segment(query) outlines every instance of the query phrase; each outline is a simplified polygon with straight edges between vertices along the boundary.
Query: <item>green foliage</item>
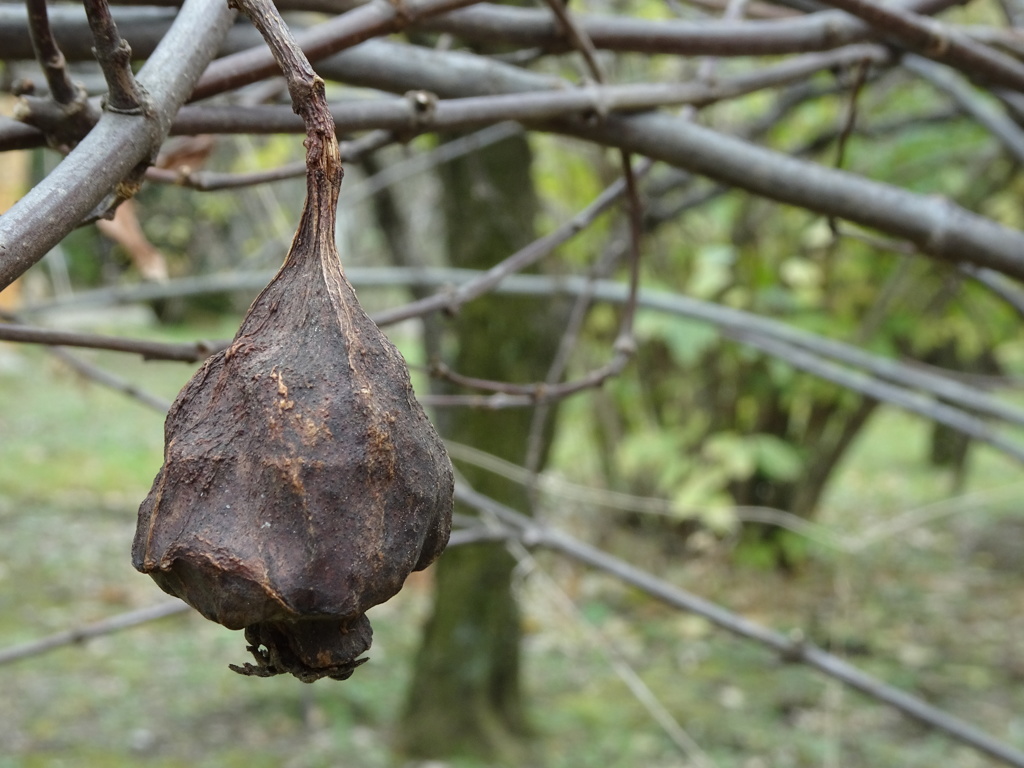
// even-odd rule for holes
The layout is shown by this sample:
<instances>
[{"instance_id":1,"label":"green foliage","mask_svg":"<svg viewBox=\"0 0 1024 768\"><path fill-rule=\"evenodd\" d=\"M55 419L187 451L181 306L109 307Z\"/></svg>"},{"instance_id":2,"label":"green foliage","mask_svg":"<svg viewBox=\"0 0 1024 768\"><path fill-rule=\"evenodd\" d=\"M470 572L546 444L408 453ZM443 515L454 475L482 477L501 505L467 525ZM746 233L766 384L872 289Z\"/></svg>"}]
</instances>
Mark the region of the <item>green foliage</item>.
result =
<instances>
[{"instance_id":1,"label":"green foliage","mask_svg":"<svg viewBox=\"0 0 1024 768\"><path fill-rule=\"evenodd\" d=\"M725 340L706 324L640 312L634 325L639 346L636 369L606 387L602 400L603 423L589 425L595 451L609 456L582 462L580 441L573 439L573 466L601 467L601 483L611 488L664 498L679 517L692 516L722 532L730 527L732 505L766 506L811 517L829 481L871 410L862 397ZM710 197L691 212L666 220L649 233L645 245L643 285L671 290L770 316L815 333L860 344L878 354L930 360L941 350L953 349L953 365L966 365L986 354L1003 361L1021 358L1016 314L992 294L941 265L900 256L847 224L830 222L811 213L734 193ZM1004 160L991 161L992 138L974 122L950 115L946 98L921 81L896 71L868 84L856 97L854 129L845 146L843 166L864 175L930 194L945 195L1019 225L1020 182L1009 174ZM850 107L854 71L823 74L785 94L762 93L704 111L702 119L735 130L778 108L777 119L759 129L766 144L810 155L825 165L836 163L838 138ZM562 155L540 187L556 217L580 208L596 190L603 165L578 163L580 155ZM655 203L664 208L701 190L700 183L660 176L657 168L649 183ZM589 327L591 343L581 361L593 361L613 336L618 316L601 306L592 312ZM788 560L802 557L800 541L784 535L763 540ZM594 259L595 243L581 238L571 257Z\"/></svg>"},{"instance_id":2,"label":"green foliage","mask_svg":"<svg viewBox=\"0 0 1024 768\"><path fill-rule=\"evenodd\" d=\"M542 134L530 134L529 144L533 159L533 180L538 196L546 201L537 220L537 231L542 234L548 232L575 215L595 198L617 176L617 167L611 154L606 150ZM559 249L559 259L574 267L593 264L608 239L610 231L610 217L606 214Z\"/></svg>"},{"instance_id":3,"label":"green foliage","mask_svg":"<svg viewBox=\"0 0 1024 768\"><path fill-rule=\"evenodd\" d=\"M665 346L674 363L680 366L692 366L719 341L719 334L713 326L697 321L667 317L659 314L641 312L636 319L634 330L638 342L649 344L659 342Z\"/></svg>"}]
</instances>

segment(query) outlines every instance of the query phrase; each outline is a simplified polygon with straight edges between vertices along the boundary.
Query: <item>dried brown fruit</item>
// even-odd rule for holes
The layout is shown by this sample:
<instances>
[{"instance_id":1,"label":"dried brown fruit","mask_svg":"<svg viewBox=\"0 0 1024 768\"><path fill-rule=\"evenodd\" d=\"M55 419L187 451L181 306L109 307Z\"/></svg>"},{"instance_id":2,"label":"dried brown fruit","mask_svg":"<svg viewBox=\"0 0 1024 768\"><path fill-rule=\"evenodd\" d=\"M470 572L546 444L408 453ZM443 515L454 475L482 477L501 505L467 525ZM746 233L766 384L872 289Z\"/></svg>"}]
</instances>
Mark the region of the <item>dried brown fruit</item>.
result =
<instances>
[{"instance_id":1,"label":"dried brown fruit","mask_svg":"<svg viewBox=\"0 0 1024 768\"><path fill-rule=\"evenodd\" d=\"M262 677L287 672L307 682L324 677L347 679L370 644L371 630L364 611L394 596L410 572L430 565L447 543L451 523L453 476L445 448L414 397L405 363L398 351L363 311L343 272L333 240L341 170L331 124L329 137L310 131L307 198L298 230L282 269L251 306L230 348L210 358L179 394L166 420L164 463L140 509L132 562L167 592L183 599L206 617L233 629L243 628L256 662L234 670ZM322 99L322 81L314 84Z\"/></svg>"}]
</instances>

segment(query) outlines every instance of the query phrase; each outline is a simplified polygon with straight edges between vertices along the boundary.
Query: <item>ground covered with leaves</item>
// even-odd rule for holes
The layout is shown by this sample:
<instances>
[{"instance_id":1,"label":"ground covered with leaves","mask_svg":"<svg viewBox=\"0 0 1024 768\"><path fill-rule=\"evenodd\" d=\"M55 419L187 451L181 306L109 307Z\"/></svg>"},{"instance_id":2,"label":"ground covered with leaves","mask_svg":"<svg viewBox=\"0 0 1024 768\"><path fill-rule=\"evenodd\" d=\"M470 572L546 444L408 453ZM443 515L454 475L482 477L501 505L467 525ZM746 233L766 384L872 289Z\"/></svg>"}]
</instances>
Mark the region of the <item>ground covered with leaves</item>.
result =
<instances>
[{"instance_id":1,"label":"ground covered with leaves","mask_svg":"<svg viewBox=\"0 0 1024 768\"><path fill-rule=\"evenodd\" d=\"M601 544L679 585L777 630L798 631L862 668L1024 749L1024 523L1017 500L1024 489L1020 468L982 449L975 452L965 488L952 493L949 474L926 467L926 424L883 410L857 444L824 502L817 538L808 539L807 558L789 575L737 561L731 538L698 538L681 547L601 513L552 503L552 521ZM525 670L538 766L699 765L682 756L677 742L699 747L709 764L732 768L820 766L986 766L992 762L827 679L713 628L705 620L670 609L605 575L590 572L547 553L524 561L519 584L526 624ZM371 611L376 634L370 662L345 683L302 684L292 679L253 680L230 673L226 664L240 661L240 636L191 614L176 616L0 667L0 766L362 766L372 768L404 764L388 747L430 598L430 574L417 575L396 599ZM0 649L169 598L131 568L128 556L137 507L160 463L162 417L77 378L41 350L3 347L0 384ZM187 366L142 363L99 353L91 356L170 399L191 372Z\"/></svg>"}]
</instances>

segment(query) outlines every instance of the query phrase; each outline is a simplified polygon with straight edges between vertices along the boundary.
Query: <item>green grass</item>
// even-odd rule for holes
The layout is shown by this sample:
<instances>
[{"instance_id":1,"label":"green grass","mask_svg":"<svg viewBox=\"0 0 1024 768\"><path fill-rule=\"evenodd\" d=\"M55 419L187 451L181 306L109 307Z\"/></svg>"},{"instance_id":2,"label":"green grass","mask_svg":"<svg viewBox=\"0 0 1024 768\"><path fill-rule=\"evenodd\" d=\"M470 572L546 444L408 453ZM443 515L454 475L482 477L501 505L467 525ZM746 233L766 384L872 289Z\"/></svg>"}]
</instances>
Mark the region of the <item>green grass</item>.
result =
<instances>
[{"instance_id":1,"label":"green grass","mask_svg":"<svg viewBox=\"0 0 1024 768\"><path fill-rule=\"evenodd\" d=\"M565 522L614 533L616 551L681 586L782 631L799 626L867 671L911 691L1002 738L1024 747L1024 544L1018 570L986 557L985 546L1017 543L997 533L1020 513L1016 500L1024 486L1019 468L988 450L977 450L966 489L951 497L949 476L924 464L927 431L918 420L884 410L856 446L824 503L820 522L850 536L897 517L909 523L854 553L814 546L807 566L791 577L730 564L727 541L685 560L580 508ZM766 651L712 629L707 623L662 606L613 580L541 552L536 560L558 587L535 575L524 580L526 683L540 754L549 768L682 765L680 753L615 672L609 653L631 666L669 713L720 766L947 766L970 768L990 762L799 666L782 664ZM193 614L174 617L0 667L0 767L340 766L375 768L399 764L388 749L429 597L429 580L421 580L375 611L373 659L345 683L305 686L291 679L254 680L232 674L225 665L244 661L244 639ZM129 565L137 503L144 497L161 459L162 416L69 373L41 349L18 348L19 369L0 376L0 648L168 598ZM81 353L167 399L191 373L190 365L142 362L107 353ZM179 338L229 335L231 330L182 328Z\"/></svg>"}]
</instances>

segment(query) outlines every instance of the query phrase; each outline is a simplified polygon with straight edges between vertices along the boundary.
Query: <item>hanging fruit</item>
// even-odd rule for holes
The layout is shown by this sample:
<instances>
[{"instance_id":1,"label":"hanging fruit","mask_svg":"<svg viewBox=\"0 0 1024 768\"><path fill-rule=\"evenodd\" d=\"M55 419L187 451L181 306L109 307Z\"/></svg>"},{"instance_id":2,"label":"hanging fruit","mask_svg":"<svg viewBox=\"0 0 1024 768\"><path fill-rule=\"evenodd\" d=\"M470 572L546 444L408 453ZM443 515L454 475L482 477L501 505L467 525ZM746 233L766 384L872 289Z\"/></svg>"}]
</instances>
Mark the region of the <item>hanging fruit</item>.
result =
<instances>
[{"instance_id":1,"label":"hanging fruit","mask_svg":"<svg viewBox=\"0 0 1024 768\"><path fill-rule=\"evenodd\" d=\"M395 595L411 571L427 567L447 544L451 522L454 475L445 448L414 396L404 358L363 311L343 272L335 244L336 205L343 172L323 85L296 47L281 42L282 22L262 1L240 3L269 41L288 77L295 108L307 122L307 196L297 232L280 271L250 307L231 346L207 360L177 397L166 420L164 463L140 508L132 555L135 568L150 575L163 590L186 601L207 618L233 629L243 629L256 663L231 667L242 674L261 676L290 673L304 681L348 678L370 645L372 633L365 611Z\"/></svg>"}]
</instances>

